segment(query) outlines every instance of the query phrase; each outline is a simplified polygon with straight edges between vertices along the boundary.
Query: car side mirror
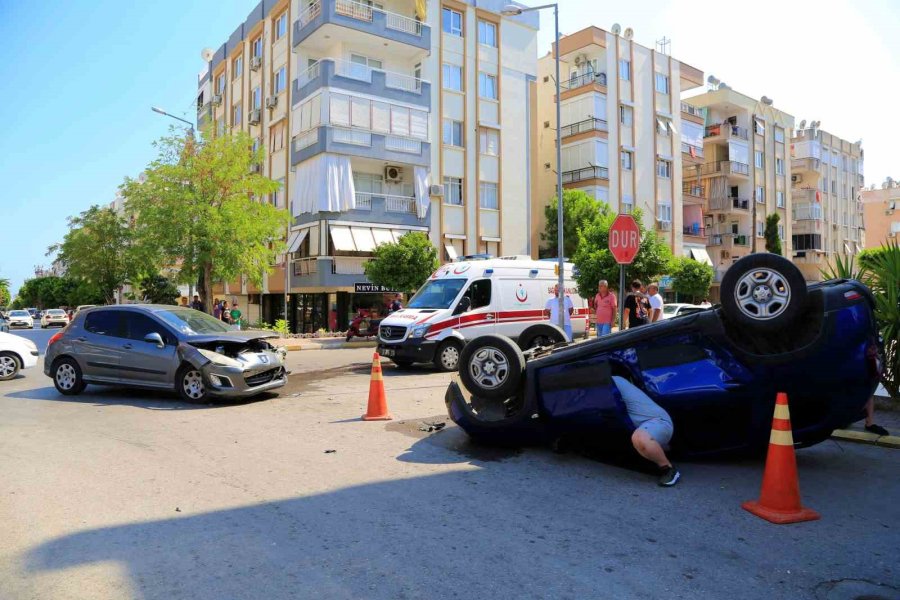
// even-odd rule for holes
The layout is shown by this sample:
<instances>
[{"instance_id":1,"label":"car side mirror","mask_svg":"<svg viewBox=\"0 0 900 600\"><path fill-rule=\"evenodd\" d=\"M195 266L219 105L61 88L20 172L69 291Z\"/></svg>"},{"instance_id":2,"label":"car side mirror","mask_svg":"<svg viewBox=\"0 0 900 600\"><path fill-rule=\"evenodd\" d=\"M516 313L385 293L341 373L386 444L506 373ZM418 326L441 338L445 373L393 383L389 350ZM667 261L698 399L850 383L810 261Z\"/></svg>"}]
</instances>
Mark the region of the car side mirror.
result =
<instances>
[{"instance_id":1,"label":"car side mirror","mask_svg":"<svg viewBox=\"0 0 900 600\"><path fill-rule=\"evenodd\" d=\"M150 343L154 344L160 348L164 348L165 344L160 334L155 332L151 332L144 337L144 341Z\"/></svg>"},{"instance_id":2,"label":"car side mirror","mask_svg":"<svg viewBox=\"0 0 900 600\"><path fill-rule=\"evenodd\" d=\"M455 310L454 311L454 315L460 314L464 312L469 310L471 306L471 298L467 296L463 296L460 300Z\"/></svg>"}]
</instances>

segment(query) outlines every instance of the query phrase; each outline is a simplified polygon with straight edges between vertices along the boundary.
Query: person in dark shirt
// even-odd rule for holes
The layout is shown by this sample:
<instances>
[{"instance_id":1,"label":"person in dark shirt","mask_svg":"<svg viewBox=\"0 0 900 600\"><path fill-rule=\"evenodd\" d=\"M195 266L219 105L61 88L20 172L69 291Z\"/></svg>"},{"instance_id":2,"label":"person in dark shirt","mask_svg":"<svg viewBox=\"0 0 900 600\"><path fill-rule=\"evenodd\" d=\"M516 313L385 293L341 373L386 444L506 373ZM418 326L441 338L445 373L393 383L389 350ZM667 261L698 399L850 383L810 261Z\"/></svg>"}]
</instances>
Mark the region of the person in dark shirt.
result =
<instances>
[{"instance_id":1,"label":"person in dark shirt","mask_svg":"<svg viewBox=\"0 0 900 600\"><path fill-rule=\"evenodd\" d=\"M642 282L638 280L634 280L631 284L632 291L626 298L623 306L624 312L624 316L623 320L629 329L649 323L649 303L647 299L641 292Z\"/></svg>"}]
</instances>

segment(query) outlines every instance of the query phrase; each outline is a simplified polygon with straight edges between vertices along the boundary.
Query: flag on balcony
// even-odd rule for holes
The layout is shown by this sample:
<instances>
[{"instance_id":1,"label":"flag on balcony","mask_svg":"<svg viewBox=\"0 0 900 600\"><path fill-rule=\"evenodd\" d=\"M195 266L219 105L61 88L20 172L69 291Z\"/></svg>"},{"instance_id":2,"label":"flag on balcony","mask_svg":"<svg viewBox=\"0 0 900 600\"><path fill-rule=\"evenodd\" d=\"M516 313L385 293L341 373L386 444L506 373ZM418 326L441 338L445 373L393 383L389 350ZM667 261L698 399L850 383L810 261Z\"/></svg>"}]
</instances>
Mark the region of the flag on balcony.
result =
<instances>
[{"instance_id":1,"label":"flag on balcony","mask_svg":"<svg viewBox=\"0 0 900 600\"><path fill-rule=\"evenodd\" d=\"M815 201L818 203L822 202L821 201L820 191L819 193L818 189L815 194Z\"/></svg>"},{"instance_id":2,"label":"flag on balcony","mask_svg":"<svg viewBox=\"0 0 900 600\"><path fill-rule=\"evenodd\" d=\"M692 158L696 158L696 148L693 146L689 146L689 153Z\"/></svg>"}]
</instances>

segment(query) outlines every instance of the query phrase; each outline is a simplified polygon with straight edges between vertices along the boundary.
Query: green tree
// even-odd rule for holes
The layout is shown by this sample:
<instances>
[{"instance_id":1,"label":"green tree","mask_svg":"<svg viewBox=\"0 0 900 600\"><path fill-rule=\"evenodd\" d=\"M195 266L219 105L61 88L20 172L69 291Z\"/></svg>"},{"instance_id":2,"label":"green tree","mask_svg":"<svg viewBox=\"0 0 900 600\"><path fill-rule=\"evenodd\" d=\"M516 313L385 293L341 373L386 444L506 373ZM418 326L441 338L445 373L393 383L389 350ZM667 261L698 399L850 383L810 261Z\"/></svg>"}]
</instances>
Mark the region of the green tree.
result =
<instances>
[{"instance_id":1,"label":"green tree","mask_svg":"<svg viewBox=\"0 0 900 600\"><path fill-rule=\"evenodd\" d=\"M672 261L670 267L670 273L673 279L673 288L676 293L690 297L694 303L707 297L714 277L714 270L711 265L686 257L675 257Z\"/></svg>"},{"instance_id":2,"label":"green tree","mask_svg":"<svg viewBox=\"0 0 900 600\"><path fill-rule=\"evenodd\" d=\"M138 282L138 286L141 292L141 299L145 302L156 304L162 304L175 305L180 296L180 292L177 287L171 280L160 274L146 276Z\"/></svg>"},{"instance_id":3,"label":"green tree","mask_svg":"<svg viewBox=\"0 0 900 600\"><path fill-rule=\"evenodd\" d=\"M778 230L778 224L780 220L780 216L777 212L771 214L766 217L766 221L764 233L765 241L765 247L766 251L776 254L782 254L782 249L781 242Z\"/></svg>"},{"instance_id":4,"label":"green tree","mask_svg":"<svg viewBox=\"0 0 900 600\"><path fill-rule=\"evenodd\" d=\"M105 303L110 304L115 301L115 290L141 273L142 264L133 253L133 232L127 220L110 208L102 208L95 205L77 216L69 218L69 230L62 243L51 246L47 253L57 253L57 259L65 269L68 278L85 281L103 294Z\"/></svg>"},{"instance_id":5,"label":"green tree","mask_svg":"<svg viewBox=\"0 0 900 600\"><path fill-rule=\"evenodd\" d=\"M618 288L619 266L608 249L609 229L616 215L606 203L601 203L600 218L580 231L577 247L573 260L576 269L575 278L579 295L586 298L591 297L596 293L597 282L602 279L608 280L613 288ZM642 220L642 213L638 208L633 214L640 230L641 242L639 250L633 263L625 267L626 283L637 278L647 283L665 273L672 259L672 253L665 241L652 230L646 230Z\"/></svg>"},{"instance_id":6,"label":"green tree","mask_svg":"<svg viewBox=\"0 0 900 600\"><path fill-rule=\"evenodd\" d=\"M564 256L571 259L576 253L580 231L599 220L602 212L611 210L608 205L593 198L582 190L565 190L563 194L564 238ZM557 229L558 200L555 195L550 203L545 207L546 229L540 236L542 243L540 255L545 258L557 257L558 227Z\"/></svg>"},{"instance_id":7,"label":"green tree","mask_svg":"<svg viewBox=\"0 0 900 600\"><path fill-rule=\"evenodd\" d=\"M9 280L5 278L0 278L0 307L5 307L9 305L11 299L10 294L9 288L10 284Z\"/></svg>"},{"instance_id":8,"label":"green tree","mask_svg":"<svg viewBox=\"0 0 900 600\"><path fill-rule=\"evenodd\" d=\"M402 236L397 243L385 243L376 248L373 258L364 263L365 276L374 284L402 292L413 292L419 288L439 265L436 249L425 234L417 232L411 232Z\"/></svg>"},{"instance_id":9,"label":"green tree","mask_svg":"<svg viewBox=\"0 0 900 600\"><path fill-rule=\"evenodd\" d=\"M253 139L244 131L215 136L208 127L200 140L174 135L164 137L156 143L159 153L144 172L143 181L127 179L122 187L128 211L135 216L135 234L141 254L175 270L177 281L181 283L199 282L198 291L208 313L212 310L211 288L214 281L231 281L242 274L259 287L265 275L271 271L276 256L284 251L284 237L291 218L288 212L260 200L278 189L278 183L257 173L257 168L264 160L264 149L253 150Z\"/></svg>"}]
</instances>

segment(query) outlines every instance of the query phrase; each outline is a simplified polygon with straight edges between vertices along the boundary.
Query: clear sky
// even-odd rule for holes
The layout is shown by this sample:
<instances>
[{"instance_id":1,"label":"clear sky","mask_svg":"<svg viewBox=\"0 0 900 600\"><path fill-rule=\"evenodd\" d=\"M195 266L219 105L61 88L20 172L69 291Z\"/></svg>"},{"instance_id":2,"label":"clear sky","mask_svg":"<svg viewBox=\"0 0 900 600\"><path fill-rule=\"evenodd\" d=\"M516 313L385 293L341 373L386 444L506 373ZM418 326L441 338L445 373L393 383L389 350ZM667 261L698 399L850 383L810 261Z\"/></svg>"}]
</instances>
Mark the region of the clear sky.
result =
<instances>
[{"instance_id":1,"label":"clear sky","mask_svg":"<svg viewBox=\"0 0 900 600\"><path fill-rule=\"evenodd\" d=\"M0 135L0 275L12 280L13 293L37 264L49 264L45 249L66 234L66 218L95 204L111 202L124 176L138 173L154 155L151 142L165 133L170 120L149 111L154 104L193 121L197 73L202 69L201 48L220 45L255 5L255 0L211 0L136 2L81 0L30 2L0 0L0 37L7 49L0 64L5 116ZM593 0L561 0L562 33L577 31L590 22L607 29L615 22L635 30L635 40L649 46L664 35L672 39L671 55L723 80L744 94L773 97L776 106L802 119L822 121L822 128L848 140L864 139L867 183L881 182L888 174L900 179L900 162L894 141L900 138L896 119L900 95L900 16L896 0L758 0L738 3L709 0L634 0L616 3ZM539 39L540 55L547 51L553 35L550 13L544 14Z\"/></svg>"}]
</instances>

